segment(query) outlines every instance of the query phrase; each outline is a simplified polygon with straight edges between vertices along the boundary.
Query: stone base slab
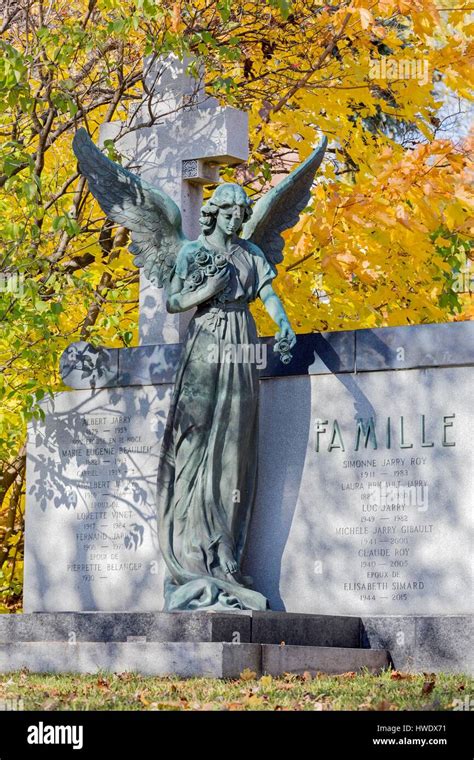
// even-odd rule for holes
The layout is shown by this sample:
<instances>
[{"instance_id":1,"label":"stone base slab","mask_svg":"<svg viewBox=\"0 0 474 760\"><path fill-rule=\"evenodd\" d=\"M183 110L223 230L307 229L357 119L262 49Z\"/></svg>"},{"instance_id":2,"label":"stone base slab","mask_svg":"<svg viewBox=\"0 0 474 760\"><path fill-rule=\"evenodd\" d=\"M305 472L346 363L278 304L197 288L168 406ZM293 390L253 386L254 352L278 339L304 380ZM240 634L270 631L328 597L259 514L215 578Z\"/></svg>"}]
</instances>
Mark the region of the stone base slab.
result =
<instances>
[{"instance_id":1,"label":"stone base slab","mask_svg":"<svg viewBox=\"0 0 474 760\"><path fill-rule=\"evenodd\" d=\"M390 658L387 650L369 650L338 647L286 646L264 645L262 647L262 671L267 674L277 676L283 673L301 674L307 672L312 673L339 674L352 671L356 672L366 669L373 673L378 673L390 666Z\"/></svg>"},{"instance_id":2,"label":"stone base slab","mask_svg":"<svg viewBox=\"0 0 474 760\"><path fill-rule=\"evenodd\" d=\"M145 613L79 612L29 613L15 615L0 615L0 643L27 641L89 641L122 642L139 639L161 642L185 641L282 644L340 647L360 647L360 621L358 617L311 615L296 613L239 611L228 613L195 612L162 612Z\"/></svg>"},{"instance_id":3,"label":"stone base slab","mask_svg":"<svg viewBox=\"0 0 474 760\"><path fill-rule=\"evenodd\" d=\"M102 672L113 673L131 672L149 676L160 676L236 678L246 669L255 672L256 676L266 673L276 676L289 673L317 672L335 674L367 668L372 672L379 672L390 665L389 654L385 651L325 647L220 643L214 642L81 642L74 644L62 642L23 642L14 644L0 644L0 672L6 673L23 669L36 673L77 673L86 674Z\"/></svg>"},{"instance_id":4,"label":"stone base slab","mask_svg":"<svg viewBox=\"0 0 474 760\"><path fill-rule=\"evenodd\" d=\"M381 616L365 617L309 615L299 613L238 611L230 613L195 612L179 613L80 613L76 612L0 615L0 646L13 645L11 651L24 644L32 643L54 648L58 644L136 644L233 644L272 645L287 650L286 657L290 657L291 646L300 649L359 650L366 653L376 649L389 651L393 666L398 670L410 672L449 672L474 673L473 650L473 616L461 615L431 616Z\"/></svg>"},{"instance_id":5,"label":"stone base slab","mask_svg":"<svg viewBox=\"0 0 474 760\"><path fill-rule=\"evenodd\" d=\"M241 672L247 668L261 674L261 646L254 644L239 644L199 642L83 642L72 644L61 642L20 642L22 643L0 645L0 672L7 673L25 668L32 673L80 673L84 674L101 672L114 673L131 672L149 676L177 676L185 678L195 677L238 678Z\"/></svg>"}]
</instances>

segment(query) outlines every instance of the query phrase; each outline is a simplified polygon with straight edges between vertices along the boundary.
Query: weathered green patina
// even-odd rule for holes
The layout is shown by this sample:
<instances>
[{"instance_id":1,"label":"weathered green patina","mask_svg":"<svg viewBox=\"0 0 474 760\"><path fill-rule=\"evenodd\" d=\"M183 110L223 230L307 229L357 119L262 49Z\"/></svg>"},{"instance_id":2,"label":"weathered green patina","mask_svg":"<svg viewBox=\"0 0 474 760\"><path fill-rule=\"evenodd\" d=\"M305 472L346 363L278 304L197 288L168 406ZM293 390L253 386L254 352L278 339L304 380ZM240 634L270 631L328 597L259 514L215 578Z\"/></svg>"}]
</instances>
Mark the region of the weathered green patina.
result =
<instances>
[{"instance_id":1,"label":"weathered green patina","mask_svg":"<svg viewBox=\"0 0 474 760\"><path fill-rule=\"evenodd\" d=\"M90 140L84 130L78 130L73 145L88 186L109 218L130 230L135 262L158 287L166 287L168 311L175 312L196 308L187 333L163 440L157 478L157 504L160 547L169 571L165 583L165 609L170 610L211 609L267 609L267 599L252 587L252 580L241 573L241 563L256 491L258 423L258 374L255 348L258 339L249 304L259 297L278 327L276 349L287 362L296 339L282 304L272 287L277 264L283 260L284 241L280 233L294 225L309 201L311 186L326 149L326 139L299 167L253 205L242 187L228 183L219 185L201 211L201 236L193 242L183 236L180 210L168 196L105 157Z\"/></svg>"}]
</instances>

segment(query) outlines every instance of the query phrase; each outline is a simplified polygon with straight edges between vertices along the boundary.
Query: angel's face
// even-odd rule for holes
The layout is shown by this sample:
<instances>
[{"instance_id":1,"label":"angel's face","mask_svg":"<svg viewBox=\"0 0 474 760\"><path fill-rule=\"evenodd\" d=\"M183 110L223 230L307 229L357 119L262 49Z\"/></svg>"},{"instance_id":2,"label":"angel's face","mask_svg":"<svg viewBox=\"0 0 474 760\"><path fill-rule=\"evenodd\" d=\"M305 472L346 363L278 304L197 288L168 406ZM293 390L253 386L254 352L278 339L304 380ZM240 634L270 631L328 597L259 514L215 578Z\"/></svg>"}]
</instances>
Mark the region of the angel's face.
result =
<instances>
[{"instance_id":1,"label":"angel's face","mask_svg":"<svg viewBox=\"0 0 474 760\"><path fill-rule=\"evenodd\" d=\"M227 235L231 235L239 232L242 226L245 212L244 207L238 204L229 204L219 208L216 221L216 226Z\"/></svg>"}]
</instances>

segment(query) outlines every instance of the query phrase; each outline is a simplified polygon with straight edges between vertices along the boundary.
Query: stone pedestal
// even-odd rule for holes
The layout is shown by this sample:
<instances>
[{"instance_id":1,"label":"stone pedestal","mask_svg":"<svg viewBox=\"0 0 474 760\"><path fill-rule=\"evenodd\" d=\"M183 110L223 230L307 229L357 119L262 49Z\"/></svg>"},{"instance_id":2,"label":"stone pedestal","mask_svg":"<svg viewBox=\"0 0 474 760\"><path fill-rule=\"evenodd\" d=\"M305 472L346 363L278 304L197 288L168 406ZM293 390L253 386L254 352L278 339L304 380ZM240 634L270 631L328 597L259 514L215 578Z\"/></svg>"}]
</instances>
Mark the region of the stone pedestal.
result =
<instances>
[{"instance_id":1,"label":"stone pedestal","mask_svg":"<svg viewBox=\"0 0 474 760\"><path fill-rule=\"evenodd\" d=\"M390 617L368 618L295 614L282 612L257 612L223 613L185 612L181 613L37 613L0 617L0 673L25 667L34 672L136 672L146 675L214 676L236 678L246 668L258 674L267 673L277 676L287 673L341 673L366 668L377 672L392 665L397 670L412 672L449 672L472 673L472 617Z\"/></svg>"},{"instance_id":2,"label":"stone pedestal","mask_svg":"<svg viewBox=\"0 0 474 760\"><path fill-rule=\"evenodd\" d=\"M254 578L255 589L268 596L272 609L311 614L374 616L465 615L471 612L472 496L472 434L470 386L473 323L400 328L299 336L294 360L286 368L271 351L272 341L264 338L262 357L258 491L243 570ZM155 490L157 460L180 346L145 346L135 349L91 351L81 343L66 352L62 366L65 381L81 388L44 402L45 419L30 423L28 451L25 568L25 611L155 611L161 609L163 565L156 539Z\"/></svg>"}]
</instances>

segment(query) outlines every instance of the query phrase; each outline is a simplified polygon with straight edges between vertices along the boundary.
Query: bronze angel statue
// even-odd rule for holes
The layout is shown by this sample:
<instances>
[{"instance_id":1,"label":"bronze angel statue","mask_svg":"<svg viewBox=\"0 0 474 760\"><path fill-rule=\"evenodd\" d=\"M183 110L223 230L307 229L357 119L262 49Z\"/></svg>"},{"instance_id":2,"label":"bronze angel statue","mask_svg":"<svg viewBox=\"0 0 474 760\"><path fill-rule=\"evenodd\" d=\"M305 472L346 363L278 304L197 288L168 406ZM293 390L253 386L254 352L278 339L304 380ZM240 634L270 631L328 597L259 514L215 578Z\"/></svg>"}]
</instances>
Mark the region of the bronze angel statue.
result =
<instances>
[{"instance_id":1,"label":"bronze angel statue","mask_svg":"<svg viewBox=\"0 0 474 760\"><path fill-rule=\"evenodd\" d=\"M277 265L283 260L284 241L280 233L294 226L309 201L313 180L324 154L327 142L325 137L309 158L254 204L239 184L220 184L202 208L200 222L202 232L197 240L187 240L183 233L180 210L171 198L157 188L105 157L82 128L75 136L73 145L82 173L107 217L130 230L135 261L153 284L166 290L168 312L181 312L196 307L185 340L162 444L157 477L157 510L159 543L167 568L165 583L165 609L169 611L204 609L220 610L239 609L264 610L269 606L265 597L252 587L252 579L242 574L242 559L256 492L259 373L251 351L232 354L240 360L230 362L227 347L257 345L258 337L249 304L259 297L277 326L278 347L285 361L297 339L281 302L272 287Z\"/></svg>"}]
</instances>

